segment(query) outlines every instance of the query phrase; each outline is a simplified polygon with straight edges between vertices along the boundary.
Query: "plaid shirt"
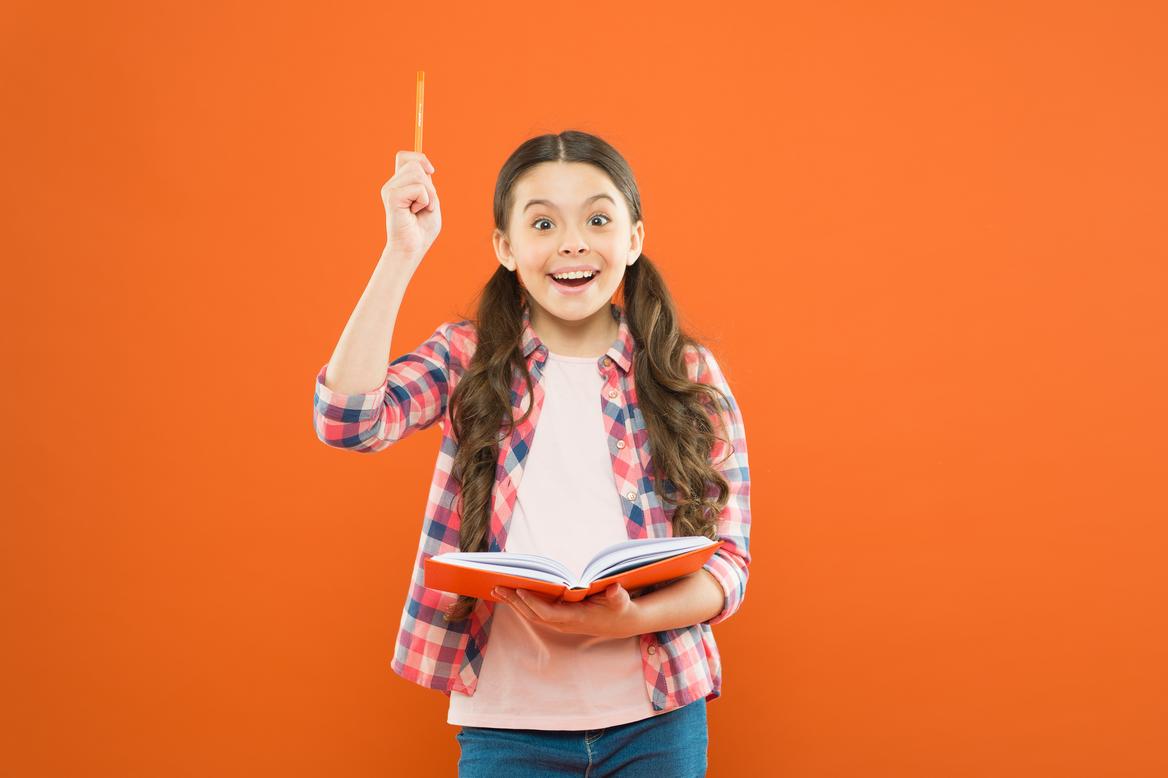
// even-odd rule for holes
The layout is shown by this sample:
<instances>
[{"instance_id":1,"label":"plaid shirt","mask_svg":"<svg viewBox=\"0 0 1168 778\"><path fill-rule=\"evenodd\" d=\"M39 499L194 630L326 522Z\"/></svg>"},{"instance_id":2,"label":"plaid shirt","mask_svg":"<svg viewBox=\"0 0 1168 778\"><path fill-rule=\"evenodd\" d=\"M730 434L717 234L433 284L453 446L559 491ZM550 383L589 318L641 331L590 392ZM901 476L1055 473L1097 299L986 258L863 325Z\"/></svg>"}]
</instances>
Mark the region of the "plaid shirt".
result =
<instances>
[{"instance_id":1,"label":"plaid shirt","mask_svg":"<svg viewBox=\"0 0 1168 778\"><path fill-rule=\"evenodd\" d=\"M326 364L315 377L314 424L318 438L327 445L362 453L377 452L438 421L443 433L423 521L417 555L391 666L404 679L450 694L452 690L471 695L474 691L487 645L495 603L481 599L467 620L446 624L441 617L457 595L424 587L424 560L439 553L459 550L460 517L453 507L459 484L451 474L456 449L447 401L470 362L478 339L472 321L442 323L418 348L389 362L385 384L368 393L346 394L331 390L324 383ZM749 561L749 472L744 427L739 408L713 355L703 346L699 351L687 346L685 357L690 380L716 385L729 397L729 409L721 403L722 433L733 442L733 452L716 440L710 460L729 483L729 500L717 521L717 536L725 543L704 565L725 591L722 611L704 623L639 636L644 682L654 710L676 709L703 696L709 701L721 696L722 662L710 627L734 615L744 600ZM604 379L601 395L615 485L620 494L629 539L672 536L672 524L647 475L652 471L648 432L637 404L633 367L634 341L622 306L612 305L613 318L619 321L619 336L595 365ZM505 551L508 526L543 401L542 373L548 350L530 327L530 305L525 305L521 348L532 376L535 410L508 436L501 425L496 484L488 532L489 551ZM516 369L511 390L513 418L518 419L530 403L522 375ZM642 589L642 593L668 584L664 582Z\"/></svg>"}]
</instances>

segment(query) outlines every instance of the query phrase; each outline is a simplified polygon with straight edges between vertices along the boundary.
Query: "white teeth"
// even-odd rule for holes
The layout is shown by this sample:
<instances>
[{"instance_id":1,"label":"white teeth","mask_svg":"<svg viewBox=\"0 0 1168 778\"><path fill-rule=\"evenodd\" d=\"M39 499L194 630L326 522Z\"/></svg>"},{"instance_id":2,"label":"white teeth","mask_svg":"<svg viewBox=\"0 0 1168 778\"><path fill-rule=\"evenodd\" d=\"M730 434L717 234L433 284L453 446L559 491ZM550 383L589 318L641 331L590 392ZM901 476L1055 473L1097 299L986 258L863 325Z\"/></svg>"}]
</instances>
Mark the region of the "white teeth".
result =
<instances>
[{"instance_id":1,"label":"white teeth","mask_svg":"<svg viewBox=\"0 0 1168 778\"><path fill-rule=\"evenodd\" d=\"M568 273L552 275L555 279L575 279L579 278L590 277L594 275L594 271L576 271Z\"/></svg>"}]
</instances>

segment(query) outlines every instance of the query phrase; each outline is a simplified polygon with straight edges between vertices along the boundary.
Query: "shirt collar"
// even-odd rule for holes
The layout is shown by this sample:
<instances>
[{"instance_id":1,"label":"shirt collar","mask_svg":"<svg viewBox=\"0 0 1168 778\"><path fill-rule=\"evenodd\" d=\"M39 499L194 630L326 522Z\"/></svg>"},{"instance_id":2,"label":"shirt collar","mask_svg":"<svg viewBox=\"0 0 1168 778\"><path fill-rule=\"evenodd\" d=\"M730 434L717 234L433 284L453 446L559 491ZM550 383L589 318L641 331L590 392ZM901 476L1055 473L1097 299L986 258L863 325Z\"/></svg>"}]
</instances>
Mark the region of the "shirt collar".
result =
<instances>
[{"instance_id":1,"label":"shirt collar","mask_svg":"<svg viewBox=\"0 0 1168 778\"><path fill-rule=\"evenodd\" d=\"M603 357L598 357L598 363L606 357L610 358L620 366L623 371L627 372L631 369L634 341L624 308L614 303L610 303L610 310L614 319L618 321L619 329L618 335ZM523 356L528 357L538 349L543 359L546 359L547 349L532 328L530 318L530 302L525 301L523 308L523 321L521 337Z\"/></svg>"}]
</instances>

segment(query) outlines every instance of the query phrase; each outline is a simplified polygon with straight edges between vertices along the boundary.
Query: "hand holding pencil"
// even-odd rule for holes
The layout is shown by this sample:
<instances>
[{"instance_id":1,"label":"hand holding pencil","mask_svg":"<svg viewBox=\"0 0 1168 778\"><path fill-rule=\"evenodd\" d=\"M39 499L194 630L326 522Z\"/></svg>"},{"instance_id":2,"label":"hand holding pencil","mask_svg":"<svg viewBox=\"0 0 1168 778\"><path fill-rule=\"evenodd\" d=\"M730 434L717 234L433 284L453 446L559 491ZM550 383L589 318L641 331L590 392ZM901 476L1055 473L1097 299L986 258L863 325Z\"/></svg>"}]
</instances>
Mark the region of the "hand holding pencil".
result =
<instances>
[{"instance_id":1,"label":"hand holding pencil","mask_svg":"<svg viewBox=\"0 0 1168 778\"><path fill-rule=\"evenodd\" d=\"M395 255L407 257L418 263L435 240L441 229L441 214L439 198L431 177L437 170L421 150L423 72L419 71L415 113L415 147L413 151L405 150L398 151L395 157L395 174L382 186L381 193L387 221L387 241L386 250Z\"/></svg>"}]
</instances>

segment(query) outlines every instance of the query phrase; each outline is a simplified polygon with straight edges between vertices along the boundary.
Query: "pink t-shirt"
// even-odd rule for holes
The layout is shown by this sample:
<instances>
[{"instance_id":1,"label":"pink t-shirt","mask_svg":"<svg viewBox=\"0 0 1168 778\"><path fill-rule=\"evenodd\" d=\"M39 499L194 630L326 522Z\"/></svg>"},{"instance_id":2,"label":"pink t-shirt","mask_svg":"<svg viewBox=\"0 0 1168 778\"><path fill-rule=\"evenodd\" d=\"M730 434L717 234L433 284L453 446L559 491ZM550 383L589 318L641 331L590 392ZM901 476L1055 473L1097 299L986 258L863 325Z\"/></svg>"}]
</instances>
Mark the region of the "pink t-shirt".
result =
<instances>
[{"instance_id":1,"label":"pink t-shirt","mask_svg":"<svg viewBox=\"0 0 1168 778\"><path fill-rule=\"evenodd\" d=\"M564 633L530 623L505 603L497 603L474 695L451 691L447 723L458 725L523 729L566 730L597 729L643 719L661 713L652 707L645 684L637 636L616 639ZM538 554L559 560L576 574L581 573L592 556L606 546L629 540L614 478L600 402L603 378L597 369L597 357L574 357L549 353L544 369L544 399L507 536L505 551Z\"/></svg>"}]
</instances>

